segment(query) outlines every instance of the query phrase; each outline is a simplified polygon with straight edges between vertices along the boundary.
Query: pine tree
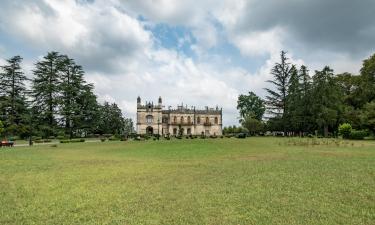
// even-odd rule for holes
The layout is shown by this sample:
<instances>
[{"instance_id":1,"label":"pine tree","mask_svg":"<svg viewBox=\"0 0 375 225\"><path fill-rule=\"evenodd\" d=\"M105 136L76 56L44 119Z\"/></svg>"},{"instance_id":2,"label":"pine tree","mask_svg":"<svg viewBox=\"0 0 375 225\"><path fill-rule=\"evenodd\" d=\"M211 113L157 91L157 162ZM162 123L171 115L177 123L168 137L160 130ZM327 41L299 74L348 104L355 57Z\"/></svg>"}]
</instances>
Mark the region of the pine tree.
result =
<instances>
[{"instance_id":1,"label":"pine tree","mask_svg":"<svg viewBox=\"0 0 375 225\"><path fill-rule=\"evenodd\" d=\"M56 118L57 117L59 101L59 95L60 91L59 87L60 83L60 73L62 65L62 59L58 52L49 52L42 60L36 63L36 67L33 72L35 77L32 81L33 112L36 123L43 136L48 137L54 135L56 135L58 122Z\"/></svg>"},{"instance_id":2,"label":"pine tree","mask_svg":"<svg viewBox=\"0 0 375 225\"><path fill-rule=\"evenodd\" d=\"M272 68L271 73L274 79L267 81L275 86L275 90L267 88L265 89L268 94L266 97L266 103L269 113L273 115L278 119L281 119L283 132L286 132L286 127L287 123L285 115L287 115L288 111L287 106L288 86L292 67L288 60L286 56L286 52L282 50L281 55L281 63L276 63L274 67Z\"/></svg>"},{"instance_id":3,"label":"pine tree","mask_svg":"<svg viewBox=\"0 0 375 225\"><path fill-rule=\"evenodd\" d=\"M59 106L59 112L62 121L64 125L65 133L69 135L72 139L74 131L75 131L79 128L79 124L84 114L81 110L79 99L81 95L84 91L84 87L86 83L83 78L84 74L82 67L76 64L73 59L71 59L66 56L61 56L61 64L60 81L59 89L60 93Z\"/></svg>"},{"instance_id":4,"label":"pine tree","mask_svg":"<svg viewBox=\"0 0 375 225\"><path fill-rule=\"evenodd\" d=\"M300 68L299 72L300 84L300 91L301 97L299 106L301 110L301 130L303 133L308 132L312 132L314 127L311 109L312 100L311 96L312 92L312 83L311 78L309 74L309 72L306 66L302 65Z\"/></svg>"},{"instance_id":5,"label":"pine tree","mask_svg":"<svg viewBox=\"0 0 375 225\"><path fill-rule=\"evenodd\" d=\"M27 131L27 127L26 118L28 113L27 111L26 92L25 83L27 79L22 70L21 66L22 58L19 56L15 56L5 61L8 63L1 67L2 72L0 74L0 112L3 117L5 131L8 135L12 135L23 134Z\"/></svg>"},{"instance_id":6,"label":"pine tree","mask_svg":"<svg viewBox=\"0 0 375 225\"><path fill-rule=\"evenodd\" d=\"M312 105L315 121L320 129L323 129L324 136L327 136L329 131L329 127L336 128L338 124L338 121L341 109L341 98L339 89L337 85L334 80L333 70L327 66L321 71L316 71L316 72L313 78L313 91L312 95L314 100Z\"/></svg>"},{"instance_id":7,"label":"pine tree","mask_svg":"<svg viewBox=\"0 0 375 225\"><path fill-rule=\"evenodd\" d=\"M301 91L300 78L297 70L294 64L291 68L291 74L288 85L288 89L287 106L288 110L285 116L287 117L289 131L298 132L301 130L302 114L301 105L302 107L301 95Z\"/></svg>"}]
</instances>

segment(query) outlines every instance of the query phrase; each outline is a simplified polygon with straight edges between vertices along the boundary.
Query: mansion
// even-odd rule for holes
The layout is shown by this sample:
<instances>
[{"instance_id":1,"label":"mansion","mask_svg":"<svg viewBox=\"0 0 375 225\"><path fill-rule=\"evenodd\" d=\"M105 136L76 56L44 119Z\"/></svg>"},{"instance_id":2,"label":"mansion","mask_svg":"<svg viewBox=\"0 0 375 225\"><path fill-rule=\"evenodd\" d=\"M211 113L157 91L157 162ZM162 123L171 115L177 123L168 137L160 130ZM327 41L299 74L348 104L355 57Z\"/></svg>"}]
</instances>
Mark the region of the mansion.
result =
<instances>
[{"instance_id":1,"label":"mansion","mask_svg":"<svg viewBox=\"0 0 375 225\"><path fill-rule=\"evenodd\" d=\"M207 136L214 135L222 135L222 109L217 108L206 108L202 110L199 110L194 107L188 108L181 105L174 109L170 107L167 109L163 109L161 96L158 100L158 104L154 104L151 102L146 102L143 106L141 103L141 98L137 97L137 115L136 130L138 134L143 134L178 135L180 131L184 135L201 135L203 134Z\"/></svg>"}]
</instances>

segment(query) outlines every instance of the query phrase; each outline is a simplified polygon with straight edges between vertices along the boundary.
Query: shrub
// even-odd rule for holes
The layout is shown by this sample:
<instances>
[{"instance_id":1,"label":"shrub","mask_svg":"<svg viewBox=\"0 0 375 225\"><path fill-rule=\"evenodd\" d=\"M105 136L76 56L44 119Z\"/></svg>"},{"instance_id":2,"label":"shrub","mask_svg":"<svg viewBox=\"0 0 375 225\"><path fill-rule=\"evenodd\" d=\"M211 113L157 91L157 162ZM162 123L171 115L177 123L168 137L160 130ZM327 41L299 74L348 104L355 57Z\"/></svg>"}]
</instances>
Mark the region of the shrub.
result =
<instances>
[{"instance_id":1,"label":"shrub","mask_svg":"<svg viewBox=\"0 0 375 225\"><path fill-rule=\"evenodd\" d=\"M343 123L345 124L341 124L338 129L339 130L339 134L342 135L342 136L344 139L348 139L350 136L352 130L352 126L348 123Z\"/></svg>"},{"instance_id":2,"label":"shrub","mask_svg":"<svg viewBox=\"0 0 375 225\"><path fill-rule=\"evenodd\" d=\"M128 139L128 138L124 136L122 137L121 137L120 141L127 141Z\"/></svg>"},{"instance_id":3,"label":"shrub","mask_svg":"<svg viewBox=\"0 0 375 225\"><path fill-rule=\"evenodd\" d=\"M117 137L113 135L114 136L109 137L108 140L111 141L117 141L121 140Z\"/></svg>"},{"instance_id":4,"label":"shrub","mask_svg":"<svg viewBox=\"0 0 375 225\"><path fill-rule=\"evenodd\" d=\"M353 129L350 134L349 137L349 139L356 140L362 140L366 137L368 136L368 132L364 130L355 130Z\"/></svg>"},{"instance_id":5,"label":"shrub","mask_svg":"<svg viewBox=\"0 0 375 225\"><path fill-rule=\"evenodd\" d=\"M41 140L43 138L39 136L33 136L32 139L34 141Z\"/></svg>"},{"instance_id":6,"label":"shrub","mask_svg":"<svg viewBox=\"0 0 375 225\"><path fill-rule=\"evenodd\" d=\"M70 143L70 140L60 140L60 143Z\"/></svg>"},{"instance_id":7,"label":"shrub","mask_svg":"<svg viewBox=\"0 0 375 225\"><path fill-rule=\"evenodd\" d=\"M101 138L101 140L100 138L101 142L105 142L106 140L106 138Z\"/></svg>"},{"instance_id":8,"label":"shrub","mask_svg":"<svg viewBox=\"0 0 375 225\"><path fill-rule=\"evenodd\" d=\"M246 134L244 133L240 133L236 135L236 139L237 138L243 139L246 138Z\"/></svg>"}]
</instances>

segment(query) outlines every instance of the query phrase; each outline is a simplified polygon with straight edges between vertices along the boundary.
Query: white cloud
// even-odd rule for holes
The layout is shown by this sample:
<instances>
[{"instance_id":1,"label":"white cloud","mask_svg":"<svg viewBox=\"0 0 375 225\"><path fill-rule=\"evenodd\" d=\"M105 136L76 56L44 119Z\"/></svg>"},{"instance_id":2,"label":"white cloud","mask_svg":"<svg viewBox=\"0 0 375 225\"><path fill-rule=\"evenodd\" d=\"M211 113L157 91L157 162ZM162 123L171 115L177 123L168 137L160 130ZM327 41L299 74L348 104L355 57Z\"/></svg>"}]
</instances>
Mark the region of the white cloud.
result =
<instances>
[{"instance_id":1,"label":"white cloud","mask_svg":"<svg viewBox=\"0 0 375 225\"><path fill-rule=\"evenodd\" d=\"M22 2L12 1L5 1L0 10L0 32L17 40L42 55L51 50L56 50L69 55L85 67L87 80L95 84L95 89L100 101L116 101L126 114L135 117L136 96L140 95L143 100L157 101L158 96L162 96L166 106L184 103L201 107L208 105L212 107L218 105L223 107L225 124L229 125L237 122L236 100L239 94L253 91L261 96L265 95L264 87L268 87L266 80L271 79L270 71L274 63L279 60L279 50L288 50L293 63L311 65L312 69L321 69L323 65L328 64L338 71L358 71L360 60L341 53L333 53L329 50L322 52L309 49L299 42L293 43L296 39L288 33L290 27L272 22L265 27L261 27L264 21L248 20L255 13L254 0L249 1L243 0L204 0L200 1L190 0L181 1L167 0L108 0L98 0L91 3L76 3L82 1L68 0L64 1L52 0L31 0ZM261 56L267 60L258 68L254 68L252 73L238 66L233 66L231 56L210 54L207 50L220 45L222 41L229 42L239 50L244 57L252 58ZM182 26L190 30L191 34L179 38L178 45L170 49L160 47L156 38L149 30L145 29L145 24L153 25L163 22L171 27ZM185 55L179 49L186 44L198 55L197 60ZM34 58L25 59L26 70L31 71ZM2 43L4 50L0 49L1 55L9 49ZM254 28L248 24L259 24ZM258 6L263 10L262 5L258 2ZM367 33L371 33L371 28Z\"/></svg>"}]
</instances>

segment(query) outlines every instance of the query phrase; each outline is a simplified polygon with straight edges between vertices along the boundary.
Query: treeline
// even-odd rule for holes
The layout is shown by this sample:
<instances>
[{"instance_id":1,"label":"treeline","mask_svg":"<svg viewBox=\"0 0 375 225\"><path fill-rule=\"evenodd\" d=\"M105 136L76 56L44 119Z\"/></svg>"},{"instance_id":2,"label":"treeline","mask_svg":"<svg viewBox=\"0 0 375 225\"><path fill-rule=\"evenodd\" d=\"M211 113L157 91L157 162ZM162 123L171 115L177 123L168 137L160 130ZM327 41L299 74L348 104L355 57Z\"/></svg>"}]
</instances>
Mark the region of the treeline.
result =
<instances>
[{"instance_id":1,"label":"treeline","mask_svg":"<svg viewBox=\"0 0 375 225\"><path fill-rule=\"evenodd\" d=\"M84 72L83 68L70 58L57 52L50 52L42 59L36 62L33 71L33 79L28 79L21 68L22 60L21 56L15 56L7 60L5 65L1 65L0 78L0 126L2 126L2 135L6 137L12 137L17 136L21 138L36 136L47 138L59 136L63 136L71 138L97 134L121 134L133 132L133 123L131 119L124 118L120 109L115 103L109 103L99 104L96 96L93 92L94 86L88 83L84 80Z\"/></svg>"},{"instance_id":2,"label":"treeline","mask_svg":"<svg viewBox=\"0 0 375 225\"><path fill-rule=\"evenodd\" d=\"M240 122L252 134L268 131L276 131L288 135L308 135L335 136L338 134L338 127L342 124L350 124L353 129L362 131L362 133L370 133L374 134L375 130L375 55L363 61L363 64L359 74L344 73L340 74L335 74L333 70L327 66L311 75L307 66L303 65L299 68L289 62L286 52L282 51L280 62L276 63L271 71L273 79L268 81L273 87L265 89L267 93L265 100L260 98L252 92L247 95L240 95L237 104L241 117Z\"/></svg>"}]
</instances>

